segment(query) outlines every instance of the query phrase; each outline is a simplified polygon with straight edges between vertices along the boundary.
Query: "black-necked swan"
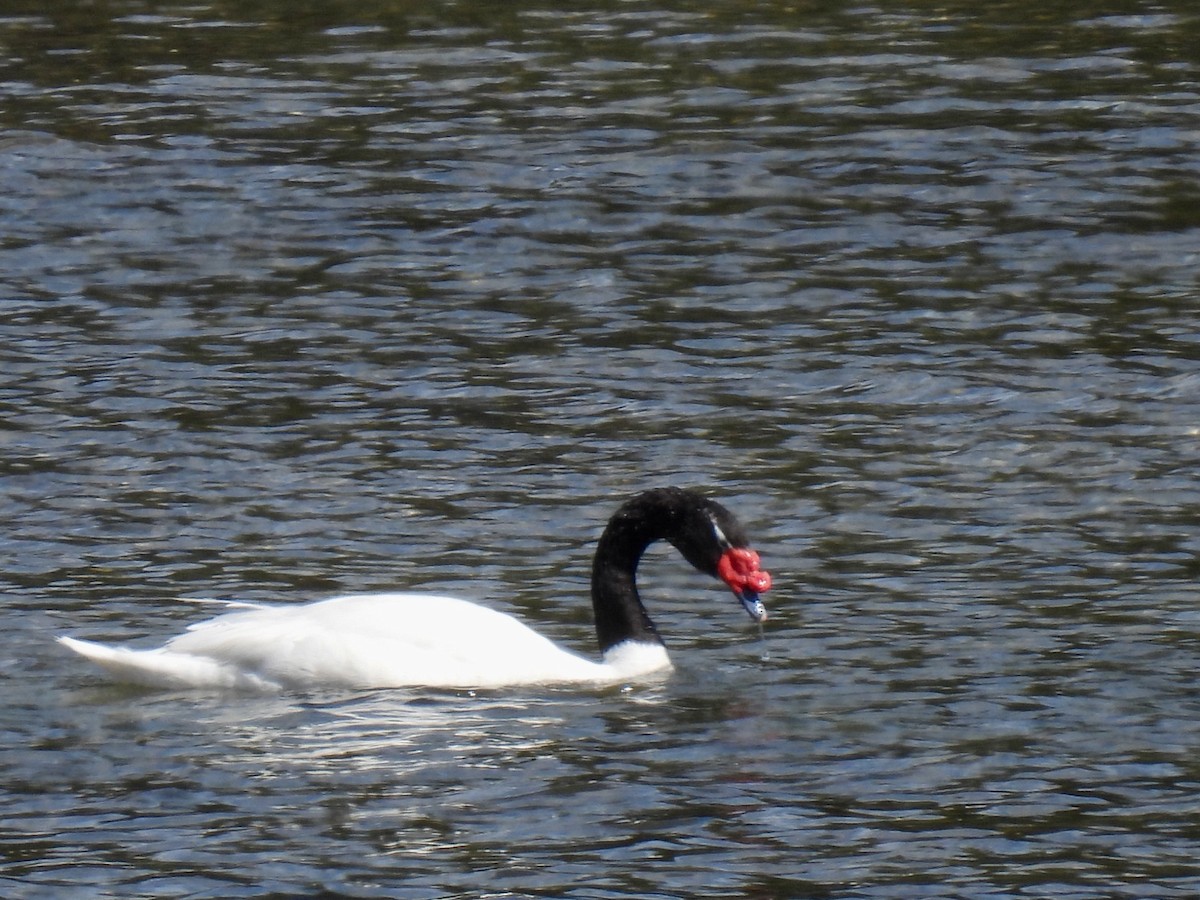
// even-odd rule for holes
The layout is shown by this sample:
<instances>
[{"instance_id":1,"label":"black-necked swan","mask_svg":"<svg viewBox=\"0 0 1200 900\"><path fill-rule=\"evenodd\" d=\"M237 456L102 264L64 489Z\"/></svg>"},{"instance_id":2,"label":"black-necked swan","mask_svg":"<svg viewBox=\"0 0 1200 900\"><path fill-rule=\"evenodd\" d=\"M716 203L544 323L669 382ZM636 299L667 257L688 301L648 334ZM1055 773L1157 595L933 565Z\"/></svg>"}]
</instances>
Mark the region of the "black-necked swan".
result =
<instances>
[{"instance_id":1,"label":"black-necked swan","mask_svg":"<svg viewBox=\"0 0 1200 900\"><path fill-rule=\"evenodd\" d=\"M161 687L281 689L338 686L364 688L416 686L478 688L541 683L613 683L671 668L667 652L638 594L635 578L641 555L652 542L666 539L698 570L725 581L755 622L767 619L759 597L772 583L737 519L720 504L688 489L662 488L641 493L625 502L610 519L599 541L593 563L591 591L601 662L592 661L560 648L512 616L461 599L416 593L380 593L342 596L302 605L276 606L230 603L234 609L197 624L153 650L134 650L63 637L57 639L122 681Z\"/></svg>"}]
</instances>

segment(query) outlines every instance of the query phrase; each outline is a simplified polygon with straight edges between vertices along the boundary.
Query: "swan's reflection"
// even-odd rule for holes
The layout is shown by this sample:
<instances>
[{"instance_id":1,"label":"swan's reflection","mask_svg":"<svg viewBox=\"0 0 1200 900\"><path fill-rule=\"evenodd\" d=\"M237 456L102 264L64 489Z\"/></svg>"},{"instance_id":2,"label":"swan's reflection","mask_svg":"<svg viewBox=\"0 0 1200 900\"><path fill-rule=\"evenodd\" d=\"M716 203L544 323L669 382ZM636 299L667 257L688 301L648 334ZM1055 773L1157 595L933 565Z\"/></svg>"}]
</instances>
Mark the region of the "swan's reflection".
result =
<instances>
[{"instance_id":1,"label":"swan's reflection","mask_svg":"<svg viewBox=\"0 0 1200 900\"><path fill-rule=\"evenodd\" d=\"M664 681L587 691L546 689L536 693L367 691L356 695L239 696L234 704L212 704L200 717L222 744L240 756L251 755L264 773L284 770L335 773L387 771L392 778L405 778L445 767L502 768L548 755L563 759L586 746L611 738L611 720L623 708L640 720L639 709L664 703L667 695Z\"/></svg>"}]
</instances>

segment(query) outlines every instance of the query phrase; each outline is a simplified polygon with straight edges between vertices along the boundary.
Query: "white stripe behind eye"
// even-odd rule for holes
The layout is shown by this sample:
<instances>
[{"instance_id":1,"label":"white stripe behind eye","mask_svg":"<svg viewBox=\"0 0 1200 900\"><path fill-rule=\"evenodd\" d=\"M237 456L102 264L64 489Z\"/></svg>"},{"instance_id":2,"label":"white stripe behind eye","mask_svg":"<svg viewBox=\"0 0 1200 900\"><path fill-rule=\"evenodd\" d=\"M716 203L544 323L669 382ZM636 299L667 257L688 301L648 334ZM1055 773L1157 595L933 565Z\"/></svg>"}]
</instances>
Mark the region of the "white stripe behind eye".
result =
<instances>
[{"instance_id":1,"label":"white stripe behind eye","mask_svg":"<svg viewBox=\"0 0 1200 900\"><path fill-rule=\"evenodd\" d=\"M724 549L730 549L732 545L714 518L710 516L710 520L714 534L720 546Z\"/></svg>"}]
</instances>

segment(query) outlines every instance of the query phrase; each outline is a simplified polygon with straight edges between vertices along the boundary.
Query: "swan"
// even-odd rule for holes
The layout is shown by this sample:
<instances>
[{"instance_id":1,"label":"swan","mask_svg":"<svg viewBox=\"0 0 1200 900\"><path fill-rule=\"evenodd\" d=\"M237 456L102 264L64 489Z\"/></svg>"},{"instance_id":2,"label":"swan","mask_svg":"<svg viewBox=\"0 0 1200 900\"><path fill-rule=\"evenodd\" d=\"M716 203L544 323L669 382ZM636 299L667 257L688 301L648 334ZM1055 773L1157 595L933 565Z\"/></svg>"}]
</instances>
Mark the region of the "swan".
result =
<instances>
[{"instance_id":1,"label":"swan","mask_svg":"<svg viewBox=\"0 0 1200 900\"><path fill-rule=\"evenodd\" d=\"M597 662L563 649L510 615L455 597L416 593L377 593L342 596L305 604L279 607L219 600L228 610L196 625L153 650L128 649L62 636L56 640L99 666L116 680L153 687L276 690L322 687L383 688L414 686L458 688L491 688L527 684L601 684L626 681L672 668L666 649L642 603L636 585L636 569L647 546L661 539L670 542L695 569L725 581L753 620L763 622L768 616L759 596L772 584L740 523L725 507L691 489L657 488L627 499L610 519L597 545L591 576L591 594L601 661Z\"/></svg>"}]
</instances>

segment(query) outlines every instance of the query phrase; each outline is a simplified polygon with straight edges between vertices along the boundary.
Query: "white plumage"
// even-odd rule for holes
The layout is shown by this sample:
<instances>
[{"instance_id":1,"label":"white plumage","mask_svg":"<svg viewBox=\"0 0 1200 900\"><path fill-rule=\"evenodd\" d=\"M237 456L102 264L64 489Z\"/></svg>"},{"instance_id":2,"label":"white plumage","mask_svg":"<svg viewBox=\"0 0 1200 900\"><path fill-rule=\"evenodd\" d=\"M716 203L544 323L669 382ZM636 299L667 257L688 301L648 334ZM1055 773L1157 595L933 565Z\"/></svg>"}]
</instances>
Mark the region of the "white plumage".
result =
<instances>
[{"instance_id":1,"label":"white plumage","mask_svg":"<svg viewBox=\"0 0 1200 900\"><path fill-rule=\"evenodd\" d=\"M536 683L605 683L622 681L671 666L662 644L622 644L610 649L600 664L564 650L512 616L458 598L410 593L383 593L345 596L296 606L255 606L234 602L232 611L195 625L157 649L137 650L60 637L60 642L96 663L119 680L158 687L195 687L267 690L313 686L374 687L426 686L483 688Z\"/></svg>"}]
</instances>

